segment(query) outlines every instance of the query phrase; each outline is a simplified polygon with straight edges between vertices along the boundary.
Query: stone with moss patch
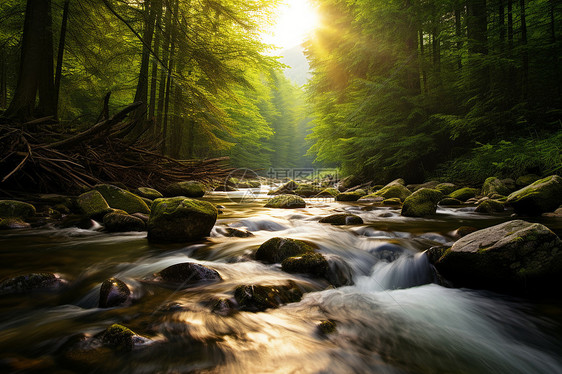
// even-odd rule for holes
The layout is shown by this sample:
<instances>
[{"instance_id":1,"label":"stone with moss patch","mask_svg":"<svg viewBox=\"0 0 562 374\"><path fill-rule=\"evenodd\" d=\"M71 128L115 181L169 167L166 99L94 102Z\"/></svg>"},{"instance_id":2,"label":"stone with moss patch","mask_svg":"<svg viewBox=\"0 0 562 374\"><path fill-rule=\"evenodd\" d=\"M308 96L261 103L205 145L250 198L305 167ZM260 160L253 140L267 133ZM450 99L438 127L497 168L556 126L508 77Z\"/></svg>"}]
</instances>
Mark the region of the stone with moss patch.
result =
<instances>
[{"instance_id":1,"label":"stone with moss patch","mask_svg":"<svg viewBox=\"0 0 562 374\"><path fill-rule=\"evenodd\" d=\"M335 188L326 188L317 194L316 197L335 197L340 194L339 190L338 190Z\"/></svg>"},{"instance_id":2,"label":"stone with moss patch","mask_svg":"<svg viewBox=\"0 0 562 374\"><path fill-rule=\"evenodd\" d=\"M68 283L53 273L30 273L9 278L0 282L0 295L7 294L16 294L32 292L41 290L44 291L55 290L59 289Z\"/></svg>"},{"instance_id":3,"label":"stone with moss patch","mask_svg":"<svg viewBox=\"0 0 562 374\"><path fill-rule=\"evenodd\" d=\"M301 273L308 274L315 277L323 277L326 273L329 267L328 262L322 254L316 253L306 253L301 256L291 257L287 258L281 262L282 270L291 273Z\"/></svg>"},{"instance_id":4,"label":"stone with moss patch","mask_svg":"<svg viewBox=\"0 0 562 374\"><path fill-rule=\"evenodd\" d=\"M404 202L401 213L402 216L411 217L421 217L433 215L436 213L437 203L443 198L443 194L437 190L423 188L415 192L407 198Z\"/></svg>"},{"instance_id":5,"label":"stone with moss patch","mask_svg":"<svg viewBox=\"0 0 562 374\"><path fill-rule=\"evenodd\" d=\"M10 217L12 218L3 218L5 219L0 218L0 230L20 229L24 229L29 228L32 226L30 224L23 221L22 219L18 218Z\"/></svg>"},{"instance_id":6,"label":"stone with moss patch","mask_svg":"<svg viewBox=\"0 0 562 374\"><path fill-rule=\"evenodd\" d=\"M99 191L95 190L90 191L82 194L77 198L76 202L79 207L81 212L85 215L91 218L99 220L106 214L111 211L111 209L107 202Z\"/></svg>"},{"instance_id":7,"label":"stone with moss patch","mask_svg":"<svg viewBox=\"0 0 562 374\"><path fill-rule=\"evenodd\" d=\"M354 225L363 224L362 218L356 215L347 213L343 213L339 214L334 214L323 218L318 221L321 223L326 223L334 225Z\"/></svg>"},{"instance_id":8,"label":"stone with moss patch","mask_svg":"<svg viewBox=\"0 0 562 374\"><path fill-rule=\"evenodd\" d=\"M460 200L464 202L471 198L474 198L478 193L478 189L468 187L464 187L456 190L451 193L450 193L449 197L451 198Z\"/></svg>"},{"instance_id":9,"label":"stone with moss patch","mask_svg":"<svg viewBox=\"0 0 562 374\"><path fill-rule=\"evenodd\" d=\"M302 197L294 195L281 195L272 198L267 201L265 207L272 208L289 209L302 208L306 207L306 203Z\"/></svg>"},{"instance_id":10,"label":"stone with moss patch","mask_svg":"<svg viewBox=\"0 0 562 374\"><path fill-rule=\"evenodd\" d=\"M320 188L317 186L309 184L299 184L297 188L294 192L295 194L306 198L311 197L316 195L320 192Z\"/></svg>"},{"instance_id":11,"label":"stone with moss patch","mask_svg":"<svg viewBox=\"0 0 562 374\"><path fill-rule=\"evenodd\" d=\"M359 191L354 191L352 192L345 192L341 193L335 197L336 201L349 202L353 202L358 200L363 196L365 196Z\"/></svg>"},{"instance_id":12,"label":"stone with moss patch","mask_svg":"<svg viewBox=\"0 0 562 374\"><path fill-rule=\"evenodd\" d=\"M440 200L438 204L438 205L443 206L459 206L463 204L463 202L457 199L449 198L445 198L441 200Z\"/></svg>"},{"instance_id":13,"label":"stone with moss patch","mask_svg":"<svg viewBox=\"0 0 562 374\"><path fill-rule=\"evenodd\" d=\"M302 297L302 292L294 281L290 281L285 284L277 285L242 285L236 288L234 294L236 300L242 310L254 312L264 311L271 308L278 308L280 305L300 301Z\"/></svg>"},{"instance_id":14,"label":"stone with moss patch","mask_svg":"<svg viewBox=\"0 0 562 374\"><path fill-rule=\"evenodd\" d=\"M169 185L163 191L166 196L171 197L181 196L193 198L203 197L205 193L205 187L202 183L195 181L183 181L181 182L176 182Z\"/></svg>"},{"instance_id":15,"label":"stone with moss patch","mask_svg":"<svg viewBox=\"0 0 562 374\"><path fill-rule=\"evenodd\" d=\"M380 196L386 199L395 198L399 198L402 202L413 193L400 182L402 180L397 180L388 184L381 189L374 193L369 195L365 196L365 198L374 197Z\"/></svg>"},{"instance_id":16,"label":"stone with moss patch","mask_svg":"<svg viewBox=\"0 0 562 374\"><path fill-rule=\"evenodd\" d=\"M292 180L290 180L279 187L268 192L268 195L278 195L289 194L293 194L296 189L298 188L299 184Z\"/></svg>"},{"instance_id":17,"label":"stone with moss patch","mask_svg":"<svg viewBox=\"0 0 562 374\"><path fill-rule=\"evenodd\" d=\"M484 213L486 214L503 212L504 210L504 204L498 201L490 199L488 199L483 201L476 207L475 212L480 213Z\"/></svg>"},{"instance_id":18,"label":"stone with moss patch","mask_svg":"<svg viewBox=\"0 0 562 374\"><path fill-rule=\"evenodd\" d=\"M152 206L152 211L147 226L149 240L167 242L189 242L199 240L209 235L216 221L218 214L216 207L212 203L181 197L169 198L156 199Z\"/></svg>"},{"instance_id":19,"label":"stone with moss patch","mask_svg":"<svg viewBox=\"0 0 562 374\"><path fill-rule=\"evenodd\" d=\"M531 223L520 220L514 220L469 234L460 239L435 262L435 267L446 278L452 281L458 286L481 288L527 294L534 291L543 292L552 289L552 285L557 283L562 270L562 242L553 232L543 225L536 223Z\"/></svg>"},{"instance_id":20,"label":"stone with moss patch","mask_svg":"<svg viewBox=\"0 0 562 374\"><path fill-rule=\"evenodd\" d=\"M0 200L0 217L7 218L17 218L26 219L35 216L36 210L34 206L28 203L14 200Z\"/></svg>"},{"instance_id":21,"label":"stone with moss patch","mask_svg":"<svg viewBox=\"0 0 562 374\"><path fill-rule=\"evenodd\" d=\"M507 197L507 203L511 205L517 213L527 215L539 215L546 212L551 212L558 208L562 203L562 177L557 175L553 175L539 180L530 185L512 193Z\"/></svg>"},{"instance_id":22,"label":"stone with moss patch","mask_svg":"<svg viewBox=\"0 0 562 374\"><path fill-rule=\"evenodd\" d=\"M433 188L441 192L445 195L448 195L456 190L457 190L457 186L455 184L451 183L441 183Z\"/></svg>"},{"instance_id":23,"label":"stone with moss patch","mask_svg":"<svg viewBox=\"0 0 562 374\"><path fill-rule=\"evenodd\" d=\"M111 208L120 209L125 211L129 214L138 213L142 213L149 214L150 210L147 204L142 199L142 198L134 194L119 187L107 184L94 186L94 189L101 193L101 194Z\"/></svg>"},{"instance_id":24,"label":"stone with moss patch","mask_svg":"<svg viewBox=\"0 0 562 374\"><path fill-rule=\"evenodd\" d=\"M389 206L398 206L402 205L402 200L401 202L400 198L388 198L390 199L385 199L382 201L382 205Z\"/></svg>"},{"instance_id":25,"label":"stone with moss patch","mask_svg":"<svg viewBox=\"0 0 562 374\"><path fill-rule=\"evenodd\" d=\"M103 221L106 231L111 232L125 232L142 231L146 230L146 223L140 218L132 215L119 213L110 213L103 216Z\"/></svg>"},{"instance_id":26,"label":"stone with moss patch","mask_svg":"<svg viewBox=\"0 0 562 374\"><path fill-rule=\"evenodd\" d=\"M498 178L494 177L490 177L485 180L483 185L481 194L485 196L491 196L495 194L503 195L507 195L511 192L504 182Z\"/></svg>"},{"instance_id":27,"label":"stone with moss patch","mask_svg":"<svg viewBox=\"0 0 562 374\"><path fill-rule=\"evenodd\" d=\"M155 189L147 187L138 187L136 191L137 195L143 198L146 198L151 200L155 200L155 199L164 197L160 192Z\"/></svg>"},{"instance_id":28,"label":"stone with moss patch","mask_svg":"<svg viewBox=\"0 0 562 374\"><path fill-rule=\"evenodd\" d=\"M100 288L99 307L102 308L109 308L121 305L126 303L130 300L131 292L127 284L120 280L116 278L109 278L103 282Z\"/></svg>"},{"instance_id":29,"label":"stone with moss patch","mask_svg":"<svg viewBox=\"0 0 562 374\"><path fill-rule=\"evenodd\" d=\"M134 337L138 335L128 328L122 325L118 324L113 324L107 328L104 332L102 336L102 342L105 344L123 351L131 351L134 347Z\"/></svg>"},{"instance_id":30,"label":"stone with moss patch","mask_svg":"<svg viewBox=\"0 0 562 374\"><path fill-rule=\"evenodd\" d=\"M314 252L313 247L307 243L303 241L295 239L275 237L263 243L258 249L255 254L256 260L268 263L279 263L289 257L299 256L308 253Z\"/></svg>"},{"instance_id":31,"label":"stone with moss patch","mask_svg":"<svg viewBox=\"0 0 562 374\"><path fill-rule=\"evenodd\" d=\"M529 174L518 177L515 182L516 186L521 188L529 185L541 179L539 175L533 174Z\"/></svg>"}]
</instances>

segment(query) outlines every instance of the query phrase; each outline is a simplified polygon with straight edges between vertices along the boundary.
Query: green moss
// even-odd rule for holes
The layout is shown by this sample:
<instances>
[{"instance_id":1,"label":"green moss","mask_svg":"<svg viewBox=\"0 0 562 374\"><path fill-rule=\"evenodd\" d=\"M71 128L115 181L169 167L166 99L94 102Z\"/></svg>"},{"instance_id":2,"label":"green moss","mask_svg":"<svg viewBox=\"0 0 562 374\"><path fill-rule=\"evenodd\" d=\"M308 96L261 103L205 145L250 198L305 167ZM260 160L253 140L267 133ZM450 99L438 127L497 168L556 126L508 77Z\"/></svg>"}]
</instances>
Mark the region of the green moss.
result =
<instances>
[{"instance_id":1,"label":"green moss","mask_svg":"<svg viewBox=\"0 0 562 374\"><path fill-rule=\"evenodd\" d=\"M339 195L340 193L337 189L333 188L326 188L316 195L318 197L335 197Z\"/></svg>"},{"instance_id":2,"label":"green moss","mask_svg":"<svg viewBox=\"0 0 562 374\"><path fill-rule=\"evenodd\" d=\"M310 245L303 241L294 239L277 237L268 240L261 245L256 252L255 256L256 260L271 263L279 263L289 257L299 256L304 254L314 252L314 250Z\"/></svg>"},{"instance_id":3,"label":"green moss","mask_svg":"<svg viewBox=\"0 0 562 374\"><path fill-rule=\"evenodd\" d=\"M401 215L409 217L422 217L435 214L436 213L437 203L442 199L443 195L440 191L426 188L422 188L411 195L405 200L402 208Z\"/></svg>"},{"instance_id":4,"label":"green moss","mask_svg":"<svg viewBox=\"0 0 562 374\"><path fill-rule=\"evenodd\" d=\"M129 214L140 213L149 214L150 210L146 203L138 196L121 188L111 185L105 184L95 186L94 190L98 190L111 208L121 209L125 211Z\"/></svg>"},{"instance_id":5,"label":"green moss","mask_svg":"<svg viewBox=\"0 0 562 374\"><path fill-rule=\"evenodd\" d=\"M451 183L443 183L436 185L434 189L435 189L441 192L445 195L448 195L453 192L457 189L456 185L455 185Z\"/></svg>"},{"instance_id":6,"label":"green moss","mask_svg":"<svg viewBox=\"0 0 562 374\"><path fill-rule=\"evenodd\" d=\"M502 212L504 211L504 207L502 203L494 200L489 199L491 200L485 200L479 204L475 210L476 212L481 213L487 213Z\"/></svg>"},{"instance_id":7,"label":"green moss","mask_svg":"<svg viewBox=\"0 0 562 374\"><path fill-rule=\"evenodd\" d=\"M156 200L155 199L164 197L160 192L154 189L146 187L140 187L137 189L137 193L140 197L145 198L152 200Z\"/></svg>"},{"instance_id":8,"label":"green moss","mask_svg":"<svg viewBox=\"0 0 562 374\"><path fill-rule=\"evenodd\" d=\"M318 221L321 223L328 223L334 225L348 225L363 224L363 220L358 216L353 214L344 213L340 214L334 214L323 218Z\"/></svg>"},{"instance_id":9,"label":"green moss","mask_svg":"<svg viewBox=\"0 0 562 374\"><path fill-rule=\"evenodd\" d=\"M271 199L266 203L265 207L272 208L290 209L297 208L302 208L306 207L306 203L301 197L294 195L281 195L275 197Z\"/></svg>"},{"instance_id":10,"label":"green moss","mask_svg":"<svg viewBox=\"0 0 562 374\"><path fill-rule=\"evenodd\" d=\"M91 218L98 219L102 217L107 213L111 211L111 209L107 202L99 191L93 190L80 195L77 199L77 203L81 211L87 216Z\"/></svg>"},{"instance_id":11,"label":"green moss","mask_svg":"<svg viewBox=\"0 0 562 374\"><path fill-rule=\"evenodd\" d=\"M318 186L314 186L309 184L300 184L294 192L296 194L300 196L306 197L310 197L314 196L318 194L320 190Z\"/></svg>"},{"instance_id":12,"label":"green moss","mask_svg":"<svg viewBox=\"0 0 562 374\"><path fill-rule=\"evenodd\" d=\"M356 201L363 196L360 192L354 192L356 191L352 192L347 192L341 193L335 197L336 201L340 201L349 202Z\"/></svg>"},{"instance_id":13,"label":"green moss","mask_svg":"<svg viewBox=\"0 0 562 374\"><path fill-rule=\"evenodd\" d=\"M25 219L32 217L36 214L36 210L34 206L30 204L24 202L12 200L0 200L0 217L8 218L12 217Z\"/></svg>"},{"instance_id":14,"label":"green moss","mask_svg":"<svg viewBox=\"0 0 562 374\"><path fill-rule=\"evenodd\" d=\"M375 196L380 196L386 199L393 198L399 198L402 202L413 193L410 190L401 184L397 183L393 183L395 184L390 184L384 187L378 191L368 196L374 195Z\"/></svg>"},{"instance_id":15,"label":"green moss","mask_svg":"<svg viewBox=\"0 0 562 374\"><path fill-rule=\"evenodd\" d=\"M302 273L309 274L316 277L321 277L325 275L327 271L329 266L327 261L324 256L318 253L306 253L301 256L295 257L289 257L282 261L282 270L291 273Z\"/></svg>"},{"instance_id":16,"label":"green moss","mask_svg":"<svg viewBox=\"0 0 562 374\"><path fill-rule=\"evenodd\" d=\"M102 341L106 344L114 347L121 350L127 351L131 351L134 346L133 342L133 338L136 334L131 330L123 325L117 324L113 324L105 330L102 337Z\"/></svg>"},{"instance_id":17,"label":"green moss","mask_svg":"<svg viewBox=\"0 0 562 374\"><path fill-rule=\"evenodd\" d=\"M185 197L196 198L204 196L205 192L205 187L202 183L195 181L184 181L180 182L173 183L167 186L164 191L165 194L170 197L183 196Z\"/></svg>"},{"instance_id":18,"label":"green moss","mask_svg":"<svg viewBox=\"0 0 562 374\"><path fill-rule=\"evenodd\" d=\"M457 200L465 201L476 196L478 194L478 190L474 188L465 187L465 188L458 189L453 192L449 195L450 198L459 199Z\"/></svg>"}]
</instances>

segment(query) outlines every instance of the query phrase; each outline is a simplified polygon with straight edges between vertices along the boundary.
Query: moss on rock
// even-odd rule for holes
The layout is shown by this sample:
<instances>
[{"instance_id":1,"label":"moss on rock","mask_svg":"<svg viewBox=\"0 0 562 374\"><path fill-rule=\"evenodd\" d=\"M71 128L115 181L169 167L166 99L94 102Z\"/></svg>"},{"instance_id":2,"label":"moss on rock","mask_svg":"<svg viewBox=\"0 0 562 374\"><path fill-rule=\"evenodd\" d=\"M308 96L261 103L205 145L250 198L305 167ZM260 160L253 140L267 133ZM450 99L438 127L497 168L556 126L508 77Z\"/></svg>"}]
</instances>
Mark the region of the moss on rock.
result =
<instances>
[{"instance_id":1,"label":"moss on rock","mask_svg":"<svg viewBox=\"0 0 562 374\"><path fill-rule=\"evenodd\" d=\"M151 200L155 200L155 199L164 197L160 192L152 188L146 187L138 187L136 191L137 195L143 198L146 198Z\"/></svg>"},{"instance_id":2,"label":"moss on rock","mask_svg":"<svg viewBox=\"0 0 562 374\"><path fill-rule=\"evenodd\" d=\"M24 229L29 228L32 226L30 224L23 221L22 219L18 218L10 217L12 218L3 218L5 219L0 218L0 230L19 229Z\"/></svg>"},{"instance_id":3,"label":"moss on rock","mask_svg":"<svg viewBox=\"0 0 562 374\"><path fill-rule=\"evenodd\" d=\"M362 218L356 215L347 213L343 213L339 214L334 214L323 218L318 221L321 223L326 223L334 225L354 225L363 224Z\"/></svg>"},{"instance_id":4,"label":"moss on rock","mask_svg":"<svg viewBox=\"0 0 562 374\"><path fill-rule=\"evenodd\" d=\"M103 221L105 228L108 232L121 232L142 231L146 230L146 223L141 218L126 214L118 213L110 213L103 216Z\"/></svg>"},{"instance_id":5,"label":"moss on rock","mask_svg":"<svg viewBox=\"0 0 562 374\"><path fill-rule=\"evenodd\" d=\"M483 201L476 207L475 212L480 213L485 213L487 214L499 212L503 212L504 210L504 205L500 202L495 200L489 199Z\"/></svg>"},{"instance_id":6,"label":"moss on rock","mask_svg":"<svg viewBox=\"0 0 562 374\"><path fill-rule=\"evenodd\" d=\"M205 187L202 183L195 181L183 181L170 184L164 190L164 194L169 197L183 196L185 197L196 198L204 196L205 192Z\"/></svg>"},{"instance_id":7,"label":"moss on rock","mask_svg":"<svg viewBox=\"0 0 562 374\"><path fill-rule=\"evenodd\" d=\"M353 202L358 200L363 196L364 196L361 192L355 191L351 192L344 192L339 194L335 197L336 201L349 202Z\"/></svg>"},{"instance_id":8,"label":"moss on rock","mask_svg":"<svg viewBox=\"0 0 562 374\"><path fill-rule=\"evenodd\" d=\"M301 197L294 195L281 195L272 198L267 201L265 207L272 208L291 209L298 208L302 208L306 207L306 203Z\"/></svg>"},{"instance_id":9,"label":"moss on rock","mask_svg":"<svg viewBox=\"0 0 562 374\"><path fill-rule=\"evenodd\" d=\"M399 198L402 202L413 193L397 180L390 183L385 186L381 189L374 193L365 197L374 197L378 196L382 197L386 199L393 198Z\"/></svg>"},{"instance_id":10,"label":"moss on rock","mask_svg":"<svg viewBox=\"0 0 562 374\"><path fill-rule=\"evenodd\" d=\"M294 239L275 237L263 243L258 249L255 254L256 260L268 263L279 263L289 257L299 256L307 253L311 253L315 251L309 244L303 241Z\"/></svg>"},{"instance_id":11,"label":"moss on rock","mask_svg":"<svg viewBox=\"0 0 562 374\"><path fill-rule=\"evenodd\" d=\"M507 195L511 192L509 188L498 178L494 177L490 177L485 180L483 185L481 194L485 196L491 196L495 194L503 195Z\"/></svg>"},{"instance_id":12,"label":"moss on rock","mask_svg":"<svg viewBox=\"0 0 562 374\"><path fill-rule=\"evenodd\" d=\"M111 211L111 209L107 202L99 191L95 190L91 190L78 196L76 200L78 206L83 214L90 218L99 220L106 214Z\"/></svg>"},{"instance_id":13,"label":"moss on rock","mask_svg":"<svg viewBox=\"0 0 562 374\"><path fill-rule=\"evenodd\" d=\"M326 188L316 195L316 197L335 197L340 194L339 190L338 190L335 188Z\"/></svg>"},{"instance_id":14,"label":"moss on rock","mask_svg":"<svg viewBox=\"0 0 562 374\"><path fill-rule=\"evenodd\" d=\"M99 307L102 308L109 308L121 305L125 303L129 300L131 293L129 287L122 281L116 278L109 278L103 282L100 288Z\"/></svg>"},{"instance_id":15,"label":"moss on rock","mask_svg":"<svg viewBox=\"0 0 562 374\"><path fill-rule=\"evenodd\" d=\"M539 215L546 212L551 212L558 208L562 203L562 177L557 175L553 175L539 180L530 185L510 194L507 199L507 203L511 205L517 213L528 215Z\"/></svg>"},{"instance_id":16,"label":"moss on rock","mask_svg":"<svg viewBox=\"0 0 562 374\"><path fill-rule=\"evenodd\" d=\"M440 191L436 190L423 188L415 192L405 200L401 212L402 216L413 217L422 217L436 214L437 203L442 199L443 195Z\"/></svg>"},{"instance_id":17,"label":"moss on rock","mask_svg":"<svg viewBox=\"0 0 562 374\"><path fill-rule=\"evenodd\" d=\"M101 193L101 194L111 208L120 209L125 211L129 214L138 213L142 213L149 214L150 210L147 204L142 199L142 198L130 192L116 186L105 184L94 186L94 189Z\"/></svg>"},{"instance_id":18,"label":"moss on rock","mask_svg":"<svg viewBox=\"0 0 562 374\"><path fill-rule=\"evenodd\" d=\"M438 204L438 205L443 206L459 206L463 204L463 202L457 199L451 198L445 198L441 200L440 200Z\"/></svg>"},{"instance_id":19,"label":"moss on rock","mask_svg":"<svg viewBox=\"0 0 562 374\"><path fill-rule=\"evenodd\" d=\"M199 240L209 235L216 221L218 214L216 207L212 203L181 197L169 198L156 199L152 206L152 211L147 226L149 240L168 242L187 242Z\"/></svg>"},{"instance_id":20,"label":"moss on rock","mask_svg":"<svg viewBox=\"0 0 562 374\"><path fill-rule=\"evenodd\" d=\"M460 200L464 202L471 198L475 197L478 193L478 189L468 187L464 187L456 190L449 194L450 199L451 198Z\"/></svg>"},{"instance_id":21,"label":"moss on rock","mask_svg":"<svg viewBox=\"0 0 562 374\"><path fill-rule=\"evenodd\" d=\"M289 257L282 261L282 270L291 273L301 273L308 274L315 277L323 277L328 270L329 266L327 261L323 255L318 253L306 253L301 256L293 257Z\"/></svg>"},{"instance_id":22,"label":"moss on rock","mask_svg":"<svg viewBox=\"0 0 562 374\"><path fill-rule=\"evenodd\" d=\"M17 218L26 219L35 216L36 210L34 206L28 203L14 200L0 200L0 217L7 218Z\"/></svg>"},{"instance_id":23,"label":"moss on rock","mask_svg":"<svg viewBox=\"0 0 562 374\"><path fill-rule=\"evenodd\" d=\"M455 184L451 183L441 183L433 188L441 192L445 195L448 195L453 192L457 189L457 186Z\"/></svg>"}]
</instances>

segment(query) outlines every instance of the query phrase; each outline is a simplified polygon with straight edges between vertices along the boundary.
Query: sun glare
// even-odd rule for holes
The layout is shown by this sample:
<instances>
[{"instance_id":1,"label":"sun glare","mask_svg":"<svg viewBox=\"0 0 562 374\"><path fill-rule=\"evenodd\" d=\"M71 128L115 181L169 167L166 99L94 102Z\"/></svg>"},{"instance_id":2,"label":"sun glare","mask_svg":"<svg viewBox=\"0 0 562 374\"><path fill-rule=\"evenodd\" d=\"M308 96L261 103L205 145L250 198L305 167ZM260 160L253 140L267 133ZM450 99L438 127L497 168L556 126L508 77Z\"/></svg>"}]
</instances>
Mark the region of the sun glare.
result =
<instances>
[{"instance_id":1,"label":"sun glare","mask_svg":"<svg viewBox=\"0 0 562 374\"><path fill-rule=\"evenodd\" d=\"M309 0L284 0L278 9L275 23L268 32L263 35L263 39L267 44L272 44L281 49L287 49L302 44L308 37L314 29L318 26L319 18L315 10L311 5Z\"/></svg>"}]
</instances>

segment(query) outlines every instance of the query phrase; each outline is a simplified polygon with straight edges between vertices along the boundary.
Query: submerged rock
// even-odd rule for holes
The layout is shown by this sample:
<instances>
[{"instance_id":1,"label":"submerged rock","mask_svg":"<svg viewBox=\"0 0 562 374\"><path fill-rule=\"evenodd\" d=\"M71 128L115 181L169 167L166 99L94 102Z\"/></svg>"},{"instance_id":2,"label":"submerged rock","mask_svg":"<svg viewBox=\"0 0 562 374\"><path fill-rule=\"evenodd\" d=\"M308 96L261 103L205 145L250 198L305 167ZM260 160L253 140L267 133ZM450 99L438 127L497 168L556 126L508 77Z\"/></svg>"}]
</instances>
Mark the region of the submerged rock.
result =
<instances>
[{"instance_id":1,"label":"submerged rock","mask_svg":"<svg viewBox=\"0 0 562 374\"><path fill-rule=\"evenodd\" d=\"M102 308L109 308L117 306L124 304L130 300L131 292L128 286L122 281L116 278L109 278L103 282L100 288L99 307Z\"/></svg>"},{"instance_id":2,"label":"submerged rock","mask_svg":"<svg viewBox=\"0 0 562 374\"><path fill-rule=\"evenodd\" d=\"M215 206L208 202L181 197L174 198L165 198L155 200L152 206L152 211L147 226L149 240L167 242L187 242L199 240L209 235L215 223L218 216L218 212Z\"/></svg>"},{"instance_id":3,"label":"submerged rock","mask_svg":"<svg viewBox=\"0 0 562 374\"><path fill-rule=\"evenodd\" d=\"M140 218L131 215L119 213L108 213L103 218L103 222L107 231L110 232L123 232L138 231L142 231L146 230L146 225L144 221Z\"/></svg>"},{"instance_id":4,"label":"submerged rock","mask_svg":"<svg viewBox=\"0 0 562 374\"><path fill-rule=\"evenodd\" d=\"M166 268L159 272L159 275L164 281L177 284L188 286L204 282L214 282L221 281L222 279L219 273L215 270L200 264L187 262L173 265Z\"/></svg>"},{"instance_id":5,"label":"submerged rock","mask_svg":"<svg viewBox=\"0 0 562 374\"><path fill-rule=\"evenodd\" d=\"M562 203L562 177L557 175L553 175L546 178L538 180L530 185L512 193L508 196L507 203L511 205L518 214L533 215L539 215L546 212L551 212L558 208Z\"/></svg>"},{"instance_id":6,"label":"submerged rock","mask_svg":"<svg viewBox=\"0 0 562 374\"><path fill-rule=\"evenodd\" d=\"M107 184L102 184L94 187L103 197L111 208L123 210L129 214L140 213L149 214L150 210L147 204L143 200L142 198L126 190L116 186Z\"/></svg>"},{"instance_id":7,"label":"submerged rock","mask_svg":"<svg viewBox=\"0 0 562 374\"><path fill-rule=\"evenodd\" d=\"M289 257L282 261L282 270L289 273L302 273L317 277L321 277L325 275L329 267L328 262L322 254L316 253L306 253L301 256L293 257Z\"/></svg>"},{"instance_id":8,"label":"submerged rock","mask_svg":"<svg viewBox=\"0 0 562 374\"><path fill-rule=\"evenodd\" d=\"M562 241L551 231L543 225L519 220L514 220L478 231L461 238L434 263L438 271L447 279L460 286L498 290L504 290L520 293L551 290L553 284L557 284L562 270Z\"/></svg>"},{"instance_id":9,"label":"submerged rock","mask_svg":"<svg viewBox=\"0 0 562 374\"><path fill-rule=\"evenodd\" d=\"M14 200L0 200L0 217L7 218L19 218L24 219L33 217L36 213L36 210L34 206L28 203L23 202Z\"/></svg>"},{"instance_id":10,"label":"submerged rock","mask_svg":"<svg viewBox=\"0 0 562 374\"><path fill-rule=\"evenodd\" d=\"M302 296L302 292L298 287L295 282L290 281L285 284L279 285L241 285L235 289L234 296L241 309L246 311L257 312L264 311L271 308L277 308L283 304L301 301Z\"/></svg>"},{"instance_id":11,"label":"submerged rock","mask_svg":"<svg viewBox=\"0 0 562 374\"><path fill-rule=\"evenodd\" d=\"M353 214L345 214L334 214L323 218L318 221L321 223L326 223L334 225L358 225L364 223L361 217Z\"/></svg>"},{"instance_id":12,"label":"submerged rock","mask_svg":"<svg viewBox=\"0 0 562 374\"><path fill-rule=\"evenodd\" d=\"M294 239L275 237L263 243L258 249L255 254L256 260L268 263L279 263L288 258L302 255L306 253L311 253L315 251L310 245L303 241Z\"/></svg>"},{"instance_id":13,"label":"submerged rock","mask_svg":"<svg viewBox=\"0 0 562 374\"><path fill-rule=\"evenodd\" d=\"M302 208L306 207L306 203L301 197L294 195L281 195L270 199L266 203L265 207L272 208L292 209L295 208Z\"/></svg>"},{"instance_id":14,"label":"submerged rock","mask_svg":"<svg viewBox=\"0 0 562 374\"><path fill-rule=\"evenodd\" d=\"M68 283L53 273L31 273L29 274L21 275L6 279L0 282L0 295L25 293L37 291L50 291L60 289Z\"/></svg>"},{"instance_id":15,"label":"submerged rock","mask_svg":"<svg viewBox=\"0 0 562 374\"><path fill-rule=\"evenodd\" d=\"M225 227L224 230L223 235L227 237L230 237L245 238L254 236L254 234L246 230L235 228L229 227Z\"/></svg>"},{"instance_id":16,"label":"submerged rock","mask_svg":"<svg viewBox=\"0 0 562 374\"><path fill-rule=\"evenodd\" d=\"M353 271L351 267L344 259L339 256L335 255L326 255L324 256L328 263L328 268L325 274L325 277L328 281L331 284L335 287L339 287L346 286L354 284L353 279Z\"/></svg>"},{"instance_id":17,"label":"submerged rock","mask_svg":"<svg viewBox=\"0 0 562 374\"><path fill-rule=\"evenodd\" d=\"M167 186L164 190L164 194L169 197L183 196L185 197L196 198L204 196L205 192L205 187L202 183L195 181L185 181L173 183Z\"/></svg>"},{"instance_id":18,"label":"submerged rock","mask_svg":"<svg viewBox=\"0 0 562 374\"><path fill-rule=\"evenodd\" d=\"M121 351L131 351L140 346L147 345L151 340L137 334L125 326L118 324L113 324L104 331L101 336L101 341L106 345Z\"/></svg>"},{"instance_id":19,"label":"submerged rock","mask_svg":"<svg viewBox=\"0 0 562 374\"><path fill-rule=\"evenodd\" d=\"M405 200L402 208L401 215L408 217L422 217L436 214L437 203L442 199L443 195L440 191L426 188L422 188L411 195Z\"/></svg>"}]
</instances>

